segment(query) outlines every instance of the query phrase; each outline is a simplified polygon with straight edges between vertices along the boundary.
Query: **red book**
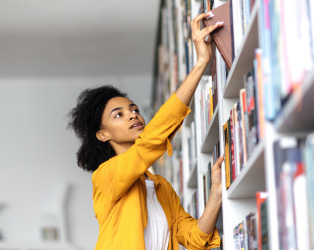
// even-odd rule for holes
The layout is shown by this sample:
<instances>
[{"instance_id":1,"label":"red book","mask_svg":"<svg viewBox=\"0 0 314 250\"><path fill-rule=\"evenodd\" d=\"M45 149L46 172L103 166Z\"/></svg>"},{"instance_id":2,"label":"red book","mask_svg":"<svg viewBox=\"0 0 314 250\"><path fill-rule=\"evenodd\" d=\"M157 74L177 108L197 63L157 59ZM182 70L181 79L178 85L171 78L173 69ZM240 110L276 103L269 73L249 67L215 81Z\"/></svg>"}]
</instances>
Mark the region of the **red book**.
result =
<instances>
[{"instance_id":1,"label":"red book","mask_svg":"<svg viewBox=\"0 0 314 250\"><path fill-rule=\"evenodd\" d=\"M246 118L245 116L247 112L246 94L246 89L241 89L240 92L240 97L241 113L242 121L241 119L242 125L242 131L243 155L243 163L246 164L247 160L247 137L246 135L248 131L246 124Z\"/></svg>"}]
</instances>

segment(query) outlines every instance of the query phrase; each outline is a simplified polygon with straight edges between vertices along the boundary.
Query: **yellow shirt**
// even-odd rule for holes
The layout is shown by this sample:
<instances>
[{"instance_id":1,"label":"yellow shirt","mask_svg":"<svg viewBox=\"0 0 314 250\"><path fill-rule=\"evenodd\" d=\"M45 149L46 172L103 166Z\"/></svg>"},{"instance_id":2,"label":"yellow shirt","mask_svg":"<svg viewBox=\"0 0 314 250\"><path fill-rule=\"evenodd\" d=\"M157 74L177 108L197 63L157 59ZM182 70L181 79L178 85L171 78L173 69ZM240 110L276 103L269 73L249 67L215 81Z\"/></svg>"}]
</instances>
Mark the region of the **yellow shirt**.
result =
<instances>
[{"instance_id":1,"label":"yellow shirt","mask_svg":"<svg viewBox=\"0 0 314 250\"><path fill-rule=\"evenodd\" d=\"M146 198L147 194L145 180L143 175L146 173L152 181L155 181L155 188L157 197L165 213L169 226L170 236L168 250L179 249L179 243L183 245L188 249L208 249L220 246L220 238L216 229L209 235L200 231L197 224L197 220L186 213L180 204L180 200L170 184L163 177L151 174L148 169L154 162L168 150L168 154L172 156L172 146L170 141L190 111L188 107L179 100L174 93L160 109L136 140L134 145L124 153L112 158L100 165L98 169L94 172L92 177L93 185L93 200L95 213L99 223L99 233L96 250L121 250L145 250L144 230L147 224L148 217L147 212Z\"/></svg>"}]
</instances>

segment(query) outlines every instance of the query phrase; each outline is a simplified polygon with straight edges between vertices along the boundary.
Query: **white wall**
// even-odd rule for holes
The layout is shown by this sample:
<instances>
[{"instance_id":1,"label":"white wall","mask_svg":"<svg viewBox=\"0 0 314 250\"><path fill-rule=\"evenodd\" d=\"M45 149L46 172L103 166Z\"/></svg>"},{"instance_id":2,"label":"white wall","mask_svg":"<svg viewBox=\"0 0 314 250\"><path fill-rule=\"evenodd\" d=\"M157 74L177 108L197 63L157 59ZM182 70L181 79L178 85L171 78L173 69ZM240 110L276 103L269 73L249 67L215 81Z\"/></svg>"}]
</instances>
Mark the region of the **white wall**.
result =
<instances>
[{"instance_id":1,"label":"white wall","mask_svg":"<svg viewBox=\"0 0 314 250\"><path fill-rule=\"evenodd\" d=\"M98 86L104 84L117 84L121 90L128 92L131 99L143 110L143 105L149 103L151 96L151 77L147 76L99 79L0 79L0 86L0 218L0 231L6 241L40 241L40 226L45 223L43 216L45 209L53 209L58 191L62 183L68 182L72 187L68 201L70 240L77 246L85 250L94 249L98 234L98 223L94 215L92 203L92 192L91 173L85 172L76 166L76 154L79 144L73 132L66 129L67 121L66 116L69 110L75 106L76 99L81 91L87 87ZM1 202L5 204L1 209Z\"/></svg>"}]
</instances>

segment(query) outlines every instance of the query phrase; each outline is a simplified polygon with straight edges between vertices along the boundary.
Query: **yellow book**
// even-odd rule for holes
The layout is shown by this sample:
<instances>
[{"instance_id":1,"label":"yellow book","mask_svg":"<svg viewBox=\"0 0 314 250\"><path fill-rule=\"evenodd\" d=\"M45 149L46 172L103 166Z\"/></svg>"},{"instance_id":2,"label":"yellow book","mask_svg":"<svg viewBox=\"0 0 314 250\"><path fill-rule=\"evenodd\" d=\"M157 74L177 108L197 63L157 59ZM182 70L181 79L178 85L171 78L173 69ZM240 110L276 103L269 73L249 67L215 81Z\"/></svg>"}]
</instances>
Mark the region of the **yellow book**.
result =
<instances>
[{"instance_id":1,"label":"yellow book","mask_svg":"<svg viewBox=\"0 0 314 250\"><path fill-rule=\"evenodd\" d=\"M212 87L209 88L209 92L210 98L209 97L210 105L210 120L212 118L213 114L213 98L212 91Z\"/></svg>"},{"instance_id":2,"label":"yellow book","mask_svg":"<svg viewBox=\"0 0 314 250\"><path fill-rule=\"evenodd\" d=\"M224 124L223 128L224 132L224 146L225 146L224 150L224 154L225 160L224 159L225 165L225 171L226 185L226 189L228 189L230 187L231 183L230 166L229 148L229 140L228 125L228 121Z\"/></svg>"}]
</instances>

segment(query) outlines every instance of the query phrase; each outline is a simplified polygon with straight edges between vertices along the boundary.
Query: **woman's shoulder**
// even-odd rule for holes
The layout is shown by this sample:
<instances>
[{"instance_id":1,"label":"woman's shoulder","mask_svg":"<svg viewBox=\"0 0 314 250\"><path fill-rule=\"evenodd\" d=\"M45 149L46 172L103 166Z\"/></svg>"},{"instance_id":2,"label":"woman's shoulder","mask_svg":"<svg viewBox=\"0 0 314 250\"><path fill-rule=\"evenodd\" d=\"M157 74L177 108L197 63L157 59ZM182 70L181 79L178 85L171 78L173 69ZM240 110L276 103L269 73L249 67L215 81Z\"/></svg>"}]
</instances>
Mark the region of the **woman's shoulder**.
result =
<instances>
[{"instance_id":1,"label":"woman's shoulder","mask_svg":"<svg viewBox=\"0 0 314 250\"><path fill-rule=\"evenodd\" d=\"M113 164L114 164L115 160L115 158L118 156L115 156L106 161L100 164L97 169L93 172L92 177L92 179L93 181L97 179L97 176L101 174L102 175L110 172L106 170L110 170L109 169L108 165L109 166Z\"/></svg>"}]
</instances>

